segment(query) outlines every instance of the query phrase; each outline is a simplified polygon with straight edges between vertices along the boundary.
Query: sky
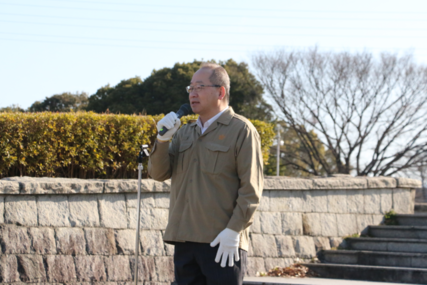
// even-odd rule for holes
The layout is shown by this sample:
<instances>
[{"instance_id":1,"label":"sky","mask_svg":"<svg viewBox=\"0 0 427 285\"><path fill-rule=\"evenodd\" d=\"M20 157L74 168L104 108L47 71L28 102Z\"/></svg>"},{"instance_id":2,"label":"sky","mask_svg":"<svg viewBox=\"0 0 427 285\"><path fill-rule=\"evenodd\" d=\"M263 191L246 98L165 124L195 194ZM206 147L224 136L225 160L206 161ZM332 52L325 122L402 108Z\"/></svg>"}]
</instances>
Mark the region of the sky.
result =
<instances>
[{"instance_id":1,"label":"sky","mask_svg":"<svg viewBox=\"0 0 427 285\"><path fill-rule=\"evenodd\" d=\"M185 0L175 1L169 0L147 1L125 0L0 0L0 108L14 104L26 109L36 101L65 92L85 92L92 96L100 87L109 84L113 86L126 79L137 76L147 78L153 70L172 66L176 63L191 62L195 59L224 61L231 58L239 62L246 62L250 66L253 55L258 52L271 52L278 49L299 50L317 46L320 50L357 52L367 51L377 54L384 52L403 54L410 52L419 64L427 64L427 0L362 0L354 1L310 0L292 1L284 0L242 1L238 0L196 1Z\"/></svg>"}]
</instances>

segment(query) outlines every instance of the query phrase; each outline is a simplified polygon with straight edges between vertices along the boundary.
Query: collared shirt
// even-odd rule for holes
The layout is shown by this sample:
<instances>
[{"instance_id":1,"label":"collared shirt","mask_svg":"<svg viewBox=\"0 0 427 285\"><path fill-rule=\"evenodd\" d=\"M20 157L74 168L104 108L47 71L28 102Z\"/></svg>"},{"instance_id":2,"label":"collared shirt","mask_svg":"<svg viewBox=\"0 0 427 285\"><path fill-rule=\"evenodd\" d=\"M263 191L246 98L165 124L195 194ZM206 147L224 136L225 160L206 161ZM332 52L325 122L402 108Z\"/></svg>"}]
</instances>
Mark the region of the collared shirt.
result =
<instances>
[{"instance_id":1,"label":"collared shirt","mask_svg":"<svg viewBox=\"0 0 427 285\"><path fill-rule=\"evenodd\" d=\"M200 117L197 119L196 124L200 127L202 135L205 132L213 122L221 116L221 114L229 108L229 106L228 106L223 110L221 111L210 119L206 121L204 125L202 125L200 118Z\"/></svg>"},{"instance_id":2,"label":"collared shirt","mask_svg":"<svg viewBox=\"0 0 427 285\"><path fill-rule=\"evenodd\" d=\"M261 148L260 137L252 123L242 116L235 114L231 106L214 121L203 134L196 123L189 124L182 126L175 135L171 143L155 143L149 160L148 173L155 180L162 181L171 178L171 185L169 215L168 224L163 238L166 243L187 242L211 243L222 230L228 228L240 233L240 248L248 251L249 243L249 227L252 223L254 214L262 194L263 184L263 162Z\"/></svg>"}]
</instances>

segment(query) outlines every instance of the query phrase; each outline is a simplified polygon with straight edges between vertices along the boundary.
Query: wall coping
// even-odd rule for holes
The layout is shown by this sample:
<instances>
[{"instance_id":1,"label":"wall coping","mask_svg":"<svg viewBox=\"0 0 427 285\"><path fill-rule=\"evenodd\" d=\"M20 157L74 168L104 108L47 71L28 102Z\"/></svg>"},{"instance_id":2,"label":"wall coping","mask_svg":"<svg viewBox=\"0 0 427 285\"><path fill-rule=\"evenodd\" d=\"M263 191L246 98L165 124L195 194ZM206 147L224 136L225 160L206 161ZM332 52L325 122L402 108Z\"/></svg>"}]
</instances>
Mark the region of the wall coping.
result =
<instances>
[{"instance_id":1,"label":"wall coping","mask_svg":"<svg viewBox=\"0 0 427 285\"><path fill-rule=\"evenodd\" d=\"M109 180L95 179L52 178L44 177L40 178L26 177L9 177L0 179L0 195L8 194L13 195L21 194L26 195L35 194L39 195L62 194L82 194L137 193L138 179L114 179ZM387 177L355 177L348 175L339 175L332 177L303 178L266 176L264 182L264 190L348 190L381 189L393 189L397 188L402 189L407 188L412 189L421 187L421 181L413 179L398 177L399 178ZM151 179L143 179L141 185L142 192L170 192L170 180L163 182L158 182Z\"/></svg>"}]
</instances>

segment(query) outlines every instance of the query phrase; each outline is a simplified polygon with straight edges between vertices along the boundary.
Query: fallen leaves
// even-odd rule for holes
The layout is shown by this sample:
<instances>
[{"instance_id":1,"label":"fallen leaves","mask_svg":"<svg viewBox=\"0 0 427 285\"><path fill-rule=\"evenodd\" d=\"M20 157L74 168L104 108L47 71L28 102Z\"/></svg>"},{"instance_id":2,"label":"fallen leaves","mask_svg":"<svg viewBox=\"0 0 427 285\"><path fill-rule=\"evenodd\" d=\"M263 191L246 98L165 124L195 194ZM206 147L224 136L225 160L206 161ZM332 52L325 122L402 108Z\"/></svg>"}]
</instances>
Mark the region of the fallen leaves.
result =
<instances>
[{"instance_id":1,"label":"fallen leaves","mask_svg":"<svg viewBox=\"0 0 427 285\"><path fill-rule=\"evenodd\" d=\"M265 276L280 277L296 277L300 278L309 277L320 277L319 275L313 272L307 267L300 264L294 264L292 265L284 268L276 267L273 269L269 270Z\"/></svg>"}]
</instances>

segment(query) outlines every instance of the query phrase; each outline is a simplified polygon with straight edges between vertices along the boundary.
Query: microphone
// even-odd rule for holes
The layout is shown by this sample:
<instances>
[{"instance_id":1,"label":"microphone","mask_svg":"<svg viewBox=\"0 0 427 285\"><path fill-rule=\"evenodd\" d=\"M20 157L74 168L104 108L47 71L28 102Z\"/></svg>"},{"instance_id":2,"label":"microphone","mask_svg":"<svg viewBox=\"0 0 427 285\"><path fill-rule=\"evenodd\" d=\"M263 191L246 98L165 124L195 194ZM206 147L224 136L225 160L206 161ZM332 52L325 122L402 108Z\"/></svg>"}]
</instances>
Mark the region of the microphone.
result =
<instances>
[{"instance_id":1,"label":"microphone","mask_svg":"<svg viewBox=\"0 0 427 285\"><path fill-rule=\"evenodd\" d=\"M176 113L178 119L191 113L192 111L190 104L186 103L187 104L183 104ZM161 130L159 132L160 135L164 135L168 130L164 125Z\"/></svg>"}]
</instances>

